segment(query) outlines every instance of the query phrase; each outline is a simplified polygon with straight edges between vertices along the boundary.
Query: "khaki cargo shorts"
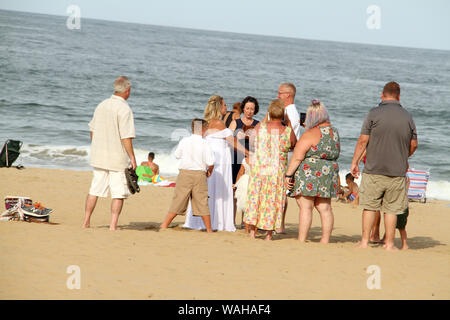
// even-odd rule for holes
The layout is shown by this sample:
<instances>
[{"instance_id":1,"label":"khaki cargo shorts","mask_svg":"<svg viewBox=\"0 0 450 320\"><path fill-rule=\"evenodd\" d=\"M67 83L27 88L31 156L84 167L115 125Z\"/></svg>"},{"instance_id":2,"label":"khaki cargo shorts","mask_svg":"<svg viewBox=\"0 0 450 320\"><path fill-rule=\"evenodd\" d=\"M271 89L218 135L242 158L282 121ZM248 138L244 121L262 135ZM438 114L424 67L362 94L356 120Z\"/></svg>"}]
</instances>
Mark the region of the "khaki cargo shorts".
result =
<instances>
[{"instance_id":1,"label":"khaki cargo shorts","mask_svg":"<svg viewBox=\"0 0 450 320\"><path fill-rule=\"evenodd\" d=\"M169 212L179 215L185 215L188 205L190 199L191 201L192 212L194 216L205 216L210 215L208 204L208 188L206 175L205 171L185 170L180 170L176 182L174 194Z\"/></svg>"},{"instance_id":2,"label":"khaki cargo shorts","mask_svg":"<svg viewBox=\"0 0 450 320\"><path fill-rule=\"evenodd\" d=\"M379 210L384 213L388 213L398 215L402 214L408 206L407 188L406 179L405 177L392 177L381 175L363 173L360 188L360 200L359 204L363 209L373 211Z\"/></svg>"}]
</instances>

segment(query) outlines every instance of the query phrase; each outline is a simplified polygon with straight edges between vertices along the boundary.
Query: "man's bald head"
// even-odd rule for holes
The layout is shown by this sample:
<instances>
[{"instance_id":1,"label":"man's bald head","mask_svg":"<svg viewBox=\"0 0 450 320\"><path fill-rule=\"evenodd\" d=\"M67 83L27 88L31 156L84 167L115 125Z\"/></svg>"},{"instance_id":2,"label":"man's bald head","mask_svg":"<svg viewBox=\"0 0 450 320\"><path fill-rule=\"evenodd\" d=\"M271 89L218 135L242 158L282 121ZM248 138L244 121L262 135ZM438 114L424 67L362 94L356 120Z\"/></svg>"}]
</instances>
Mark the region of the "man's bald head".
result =
<instances>
[{"instance_id":1,"label":"man's bald head","mask_svg":"<svg viewBox=\"0 0 450 320\"><path fill-rule=\"evenodd\" d=\"M294 103L296 93L296 89L295 85L289 82L287 82L281 84L279 89L278 91L278 95L277 97L283 101L285 106L287 106Z\"/></svg>"}]
</instances>

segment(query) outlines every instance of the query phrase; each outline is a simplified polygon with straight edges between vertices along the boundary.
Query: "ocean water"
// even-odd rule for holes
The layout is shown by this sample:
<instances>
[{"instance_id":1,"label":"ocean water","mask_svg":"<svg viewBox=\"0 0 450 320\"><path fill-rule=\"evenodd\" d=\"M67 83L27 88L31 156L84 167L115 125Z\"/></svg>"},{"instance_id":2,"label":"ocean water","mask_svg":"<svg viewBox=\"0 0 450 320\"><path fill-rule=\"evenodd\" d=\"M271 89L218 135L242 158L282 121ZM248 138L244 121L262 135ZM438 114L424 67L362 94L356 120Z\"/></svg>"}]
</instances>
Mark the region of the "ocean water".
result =
<instances>
[{"instance_id":1,"label":"ocean water","mask_svg":"<svg viewBox=\"0 0 450 320\"><path fill-rule=\"evenodd\" d=\"M149 151L154 151L163 176L177 175L177 164L171 153L181 137L189 133L191 118L201 117L209 96L216 94L223 96L229 106L249 95L256 96L260 105L260 113L254 118L262 120L270 101L276 97L279 84L288 80L297 86L296 106L299 112L304 112L310 100L314 98L322 100L329 111L333 125L339 129L342 147L339 161L342 177L348 172L355 145L366 113L380 102L380 93L385 83L392 80L399 82L402 88L401 103L412 114L418 130L419 148L409 161L412 168L431 170L427 197L450 200L450 167L448 158L450 149L450 51L444 51L380 46L228 33L82 19L80 30L69 30L66 26L66 17L4 11L0 10L0 144L7 139L18 139L24 142L18 162L27 167L42 167L89 170L89 122L97 105L112 94L112 83L118 75L128 75L132 82L132 95L128 101L134 113L137 138L134 143L138 162L143 161Z\"/></svg>"}]
</instances>

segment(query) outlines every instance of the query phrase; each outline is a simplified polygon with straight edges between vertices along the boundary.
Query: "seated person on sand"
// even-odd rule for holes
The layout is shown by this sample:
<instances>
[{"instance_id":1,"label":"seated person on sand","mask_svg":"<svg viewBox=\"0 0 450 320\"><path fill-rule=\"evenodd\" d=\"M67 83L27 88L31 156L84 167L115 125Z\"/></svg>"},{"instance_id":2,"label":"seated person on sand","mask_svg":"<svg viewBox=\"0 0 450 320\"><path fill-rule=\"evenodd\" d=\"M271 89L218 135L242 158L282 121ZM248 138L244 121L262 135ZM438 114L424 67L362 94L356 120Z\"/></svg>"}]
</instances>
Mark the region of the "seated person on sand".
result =
<instances>
[{"instance_id":1,"label":"seated person on sand","mask_svg":"<svg viewBox=\"0 0 450 320\"><path fill-rule=\"evenodd\" d=\"M346 190L347 192L348 188L349 187L346 187L342 186L339 174L338 176L338 180L337 197L338 195L337 201L344 201L345 203L345 198L343 196Z\"/></svg>"},{"instance_id":2,"label":"seated person on sand","mask_svg":"<svg viewBox=\"0 0 450 320\"><path fill-rule=\"evenodd\" d=\"M358 185L354 182L354 178L350 172L346 176L346 182L348 186L348 189L339 198L344 199L348 202L358 205L359 203L359 189Z\"/></svg>"},{"instance_id":3,"label":"seated person on sand","mask_svg":"<svg viewBox=\"0 0 450 320\"><path fill-rule=\"evenodd\" d=\"M141 163L141 165L136 168L136 173L139 177L139 181L145 181L152 182L152 179L154 176L159 174L159 166L155 163L153 161L155 157L155 154L151 151L148 155L148 161L145 161Z\"/></svg>"}]
</instances>

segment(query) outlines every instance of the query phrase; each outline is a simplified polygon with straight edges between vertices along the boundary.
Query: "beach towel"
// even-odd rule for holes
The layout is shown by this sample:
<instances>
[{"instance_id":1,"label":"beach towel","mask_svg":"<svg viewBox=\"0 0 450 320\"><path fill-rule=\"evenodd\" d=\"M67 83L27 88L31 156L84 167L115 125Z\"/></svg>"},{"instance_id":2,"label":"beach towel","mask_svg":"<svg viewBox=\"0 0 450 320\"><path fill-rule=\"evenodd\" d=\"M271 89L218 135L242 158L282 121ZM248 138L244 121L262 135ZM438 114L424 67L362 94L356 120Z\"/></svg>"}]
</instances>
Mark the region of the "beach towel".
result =
<instances>
[{"instance_id":1,"label":"beach towel","mask_svg":"<svg viewBox=\"0 0 450 320\"><path fill-rule=\"evenodd\" d=\"M172 181L168 181L159 175L154 175L152 179L149 181L142 181L138 182L139 185L144 186L149 186L168 187L175 187L176 183Z\"/></svg>"},{"instance_id":2,"label":"beach towel","mask_svg":"<svg viewBox=\"0 0 450 320\"><path fill-rule=\"evenodd\" d=\"M429 178L429 172L424 170L409 169L407 172L407 176L410 181L408 191L408 198L421 201L426 202L426 191L427 185Z\"/></svg>"},{"instance_id":3,"label":"beach towel","mask_svg":"<svg viewBox=\"0 0 450 320\"><path fill-rule=\"evenodd\" d=\"M150 167L146 166L137 166L136 171L137 176L139 177L138 181L141 182L143 181L152 182L152 178L154 175L153 171ZM151 176L152 177L147 177L143 176L144 174L147 175Z\"/></svg>"}]
</instances>

